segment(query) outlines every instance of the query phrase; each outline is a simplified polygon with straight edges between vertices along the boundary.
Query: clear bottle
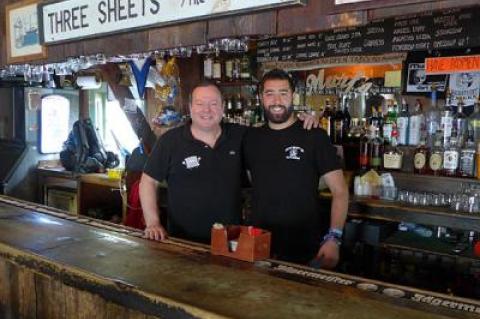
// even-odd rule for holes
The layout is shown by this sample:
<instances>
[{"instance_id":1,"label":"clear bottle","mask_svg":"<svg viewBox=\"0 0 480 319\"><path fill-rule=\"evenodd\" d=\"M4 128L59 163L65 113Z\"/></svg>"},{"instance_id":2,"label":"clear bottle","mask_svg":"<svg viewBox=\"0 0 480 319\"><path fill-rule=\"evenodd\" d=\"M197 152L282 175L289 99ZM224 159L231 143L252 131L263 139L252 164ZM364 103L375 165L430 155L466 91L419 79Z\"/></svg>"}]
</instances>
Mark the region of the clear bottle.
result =
<instances>
[{"instance_id":1,"label":"clear bottle","mask_svg":"<svg viewBox=\"0 0 480 319\"><path fill-rule=\"evenodd\" d=\"M448 144L452 135L453 122L454 118L453 111L451 107L451 99L449 91L447 89L445 103L444 107L440 110L440 128L443 133L443 144L444 144L446 148Z\"/></svg>"},{"instance_id":2,"label":"clear bottle","mask_svg":"<svg viewBox=\"0 0 480 319\"><path fill-rule=\"evenodd\" d=\"M479 96L476 101L474 106L474 110L472 114L469 116L468 121L468 125L469 135L473 135L473 137L475 144L479 143L480 141L480 96Z\"/></svg>"},{"instance_id":3,"label":"clear bottle","mask_svg":"<svg viewBox=\"0 0 480 319\"><path fill-rule=\"evenodd\" d=\"M398 144L401 145L408 145L408 141L409 119L409 114L408 105L405 99L402 99L402 105L400 113L398 115L397 120L398 140Z\"/></svg>"},{"instance_id":4,"label":"clear bottle","mask_svg":"<svg viewBox=\"0 0 480 319\"><path fill-rule=\"evenodd\" d=\"M422 111L422 106L421 102L417 99L416 101L414 110L409 117L408 144L412 146L415 146L419 144L422 133L425 124L425 118Z\"/></svg>"},{"instance_id":5,"label":"clear bottle","mask_svg":"<svg viewBox=\"0 0 480 319\"><path fill-rule=\"evenodd\" d=\"M445 147L443 159L443 175L448 176L457 176L457 171L459 167L459 150L457 144L457 136L451 135L449 146Z\"/></svg>"},{"instance_id":6,"label":"clear bottle","mask_svg":"<svg viewBox=\"0 0 480 319\"><path fill-rule=\"evenodd\" d=\"M383 156L383 167L387 170L397 170L397 171L402 169L403 157L403 153L397 146L397 141L398 131L394 125L391 135L391 145L386 147Z\"/></svg>"},{"instance_id":7,"label":"clear bottle","mask_svg":"<svg viewBox=\"0 0 480 319\"><path fill-rule=\"evenodd\" d=\"M369 164L371 169L377 170L381 170L382 166L382 162L384 143L383 139L380 137L379 128L373 126L374 134L370 142L369 157Z\"/></svg>"},{"instance_id":8,"label":"clear bottle","mask_svg":"<svg viewBox=\"0 0 480 319\"><path fill-rule=\"evenodd\" d=\"M227 81L231 81L233 80L233 76L234 60L233 58L228 58L225 62L225 78Z\"/></svg>"},{"instance_id":9,"label":"clear bottle","mask_svg":"<svg viewBox=\"0 0 480 319\"><path fill-rule=\"evenodd\" d=\"M431 150L429 159L428 164L429 162L429 172L433 175L441 175L443 168L443 166L444 150L442 145L443 137L440 131L439 134L434 135L434 144L432 149Z\"/></svg>"},{"instance_id":10,"label":"clear bottle","mask_svg":"<svg viewBox=\"0 0 480 319\"><path fill-rule=\"evenodd\" d=\"M213 61L213 72L212 76L214 80L216 80L220 81L222 78L222 65L221 61L219 57L216 57Z\"/></svg>"},{"instance_id":11,"label":"clear bottle","mask_svg":"<svg viewBox=\"0 0 480 319\"><path fill-rule=\"evenodd\" d=\"M213 77L213 60L211 56L207 56L204 60L204 78L207 79L212 79Z\"/></svg>"},{"instance_id":12,"label":"clear bottle","mask_svg":"<svg viewBox=\"0 0 480 319\"><path fill-rule=\"evenodd\" d=\"M432 85L431 94L431 104L429 109L425 113L425 118L427 138L427 147L431 147L434 142L435 135L440 128L440 111L437 106L437 93L435 85Z\"/></svg>"},{"instance_id":13,"label":"clear bottle","mask_svg":"<svg viewBox=\"0 0 480 319\"><path fill-rule=\"evenodd\" d=\"M242 58L239 63L240 69L240 79L245 80L250 80L251 78L251 73L250 60L248 55L246 53Z\"/></svg>"},{"instance_id":14,"label":"clear bottle","mask_svg":"<svg viewBox=\"0 0 480 319\"><path fill-rule=\"evenodd\" d=\"M226 107L225 109L226 114L227 122L232 123L234 122L235 113L234 110L234 103L232 97L229 96L225 98Z\"/></svg>"},{"instance_id":15,"label":"clear bottle","mask_svg":"<svg viewBox=\"0 0 480 319\"><path fill-rule=\"evenodd\" d=\"M425 138L422 138L418 147L415 149L414 154L414 173L417 174L427 174L428 172L429 165L428 164L428 153L429 149L425 146L426 142Z\"/></svg>"},{"instance_id":16,"label":"clear bottle","mask_svg":"<svg viewBox=\"0 0 480 319\"><path fill-rule=\"evenodd\" d=\"M459 176L471 178L475 177L475 155L476 151L475 148L475 144L473 140L473 136L470 136L464 146L461 150L460 153Z\"/></svg>"},{"instance_id":17,"label":"clear bottle","mask_svg":"<svg viewBox=\"0 0 480 319\"><path fill-rule=\"evenodd\" d=\"M343 131L343 136L344 140L347 138L350 131L352 119L350 114L349 111L349 106L347 102L345 102L343 106L343 123L342 127Z\"/></svg>"},{"instance_id":18,"label":"clear bottle","mask_svg":"<svg viewBox=\"0 0 480 319\"><path fill-rule=\"evenodd\" d=\"M452 125L455 129L457 134L457 146L461 148L463 144L467 137L468 131L468 121L467 117L463 112L464 103L463 102L463 97L459 97L459 99L457 107L457 112L454 116Z\"/></svg>"}]
</instances>

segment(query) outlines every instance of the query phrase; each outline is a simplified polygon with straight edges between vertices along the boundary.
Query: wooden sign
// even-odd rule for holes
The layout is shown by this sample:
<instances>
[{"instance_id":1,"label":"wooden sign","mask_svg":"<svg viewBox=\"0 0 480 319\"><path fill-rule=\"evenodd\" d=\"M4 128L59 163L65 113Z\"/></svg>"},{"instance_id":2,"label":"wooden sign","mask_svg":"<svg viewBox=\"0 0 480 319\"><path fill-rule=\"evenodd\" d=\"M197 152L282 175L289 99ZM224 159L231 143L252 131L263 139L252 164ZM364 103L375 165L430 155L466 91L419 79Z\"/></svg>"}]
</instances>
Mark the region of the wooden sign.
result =
<instances>
[{"instance_id":1,"label":"wooden sign","mask_svg":"<svg viewBox=\"0 0 480 319\"><path fill-rule=\"evenodd\" d=\"M425 70L427 74L445 74L452 73L475 72L480 72L480 55L473 55L471 56L442 57L436 58L428 58L425 60L426 66Z\"/></svg>"},{"instance_id":2,"label":"wooden sign","mask_svg":"<svg viewBox=\"0 0 480 319\"><path fill-rule=\"evenodd\" d=\"M43 43L49 44L76 39L128 31L155 25L157 26L235 14L244 12L306 3L306 0L182 0L118 0L114 1L104 0L67 0L62 2L46 3L41 5L41 17L43 33Z\"/></svg>"}]
</instances>

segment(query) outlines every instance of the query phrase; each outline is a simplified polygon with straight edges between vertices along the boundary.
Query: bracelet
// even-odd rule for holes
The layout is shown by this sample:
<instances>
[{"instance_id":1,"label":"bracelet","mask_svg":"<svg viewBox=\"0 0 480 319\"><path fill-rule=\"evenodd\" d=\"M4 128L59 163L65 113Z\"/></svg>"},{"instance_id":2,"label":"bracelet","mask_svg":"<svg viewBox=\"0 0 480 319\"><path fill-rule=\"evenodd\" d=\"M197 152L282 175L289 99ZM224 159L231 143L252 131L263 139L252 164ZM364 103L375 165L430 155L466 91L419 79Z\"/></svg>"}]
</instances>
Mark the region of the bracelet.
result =
<instances>
[{"instance_id":1,"label":"bracelet","mask_svg":"<svg viewBox=\"0 0 480 319\"><path fill-rule=\"evenodd\" d=\"M322 245L327 241L329 240L333 240L339 247L342 243L342 238L343 232L341 229L335 228L331 228L328 232L323 238Z\"/></svg>"}]
</instances>

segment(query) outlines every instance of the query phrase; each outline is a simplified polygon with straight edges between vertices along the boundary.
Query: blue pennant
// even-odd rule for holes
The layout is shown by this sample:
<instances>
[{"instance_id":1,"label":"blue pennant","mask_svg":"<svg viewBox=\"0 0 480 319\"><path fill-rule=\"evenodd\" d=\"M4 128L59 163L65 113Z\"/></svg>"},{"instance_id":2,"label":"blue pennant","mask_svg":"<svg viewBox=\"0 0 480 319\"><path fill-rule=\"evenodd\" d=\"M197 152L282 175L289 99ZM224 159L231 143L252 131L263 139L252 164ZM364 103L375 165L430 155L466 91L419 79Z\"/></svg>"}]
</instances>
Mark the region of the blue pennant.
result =
<instances>
[{"instance_id":1,"label":"blue pennant","mask_svg":"<svg viewBox=\"0 0 480 319\"><path fill-rule=\"evenodd\" d=\"M140 98L143 98L145 90L146 83L150 67L153 63L153 59L149 57L147 58L146 58L141 69L138 68L136 63L133 61L129 61L131 68L137 84L137 88Z\"/></svg>"}]
</instances>

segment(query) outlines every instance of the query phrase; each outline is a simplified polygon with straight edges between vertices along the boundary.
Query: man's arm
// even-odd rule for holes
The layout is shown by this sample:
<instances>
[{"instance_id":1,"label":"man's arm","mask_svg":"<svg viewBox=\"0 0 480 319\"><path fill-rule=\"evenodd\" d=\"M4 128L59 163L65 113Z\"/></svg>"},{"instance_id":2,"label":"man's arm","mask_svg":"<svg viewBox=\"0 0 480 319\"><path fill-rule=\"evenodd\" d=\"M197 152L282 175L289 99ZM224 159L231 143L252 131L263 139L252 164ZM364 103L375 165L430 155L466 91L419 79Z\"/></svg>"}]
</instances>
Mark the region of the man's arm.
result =
<instances>
[{"instance_id":1,"label":"man's arm","mask_svg":"<svg viewBox=\"0 0 480 319\"><path fill-rule=\"evenodd\" d=\"M166 231L160 222L160 213L157 202L157 192L158 182L147 174L143 173L141 179L139 186L139 193L145 221L146 225L145 232L145 238L156 240L165 240L168 236Z\"/></svg>"},{"instance_id":2,"label":"man's arm","mask_svg":"<svg viewBox=\"0 0 480 319\"><path fill-rule=\"evenodd\" d=\"M332 195L331 210L331 219L330 228L333 229L333 228L342 230L344 226L347 216L349 195L347 186L345 182L342 170L335 170L325 174L324 177L325 182L329 188ZM337 265L339 258L339 246L333 238L325 241L320 248L316 258L321 260L321 267L329 269L333 268Z\"/></svg>"}]
</instances>

